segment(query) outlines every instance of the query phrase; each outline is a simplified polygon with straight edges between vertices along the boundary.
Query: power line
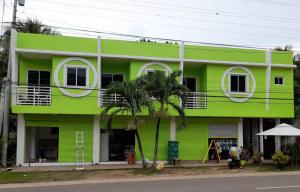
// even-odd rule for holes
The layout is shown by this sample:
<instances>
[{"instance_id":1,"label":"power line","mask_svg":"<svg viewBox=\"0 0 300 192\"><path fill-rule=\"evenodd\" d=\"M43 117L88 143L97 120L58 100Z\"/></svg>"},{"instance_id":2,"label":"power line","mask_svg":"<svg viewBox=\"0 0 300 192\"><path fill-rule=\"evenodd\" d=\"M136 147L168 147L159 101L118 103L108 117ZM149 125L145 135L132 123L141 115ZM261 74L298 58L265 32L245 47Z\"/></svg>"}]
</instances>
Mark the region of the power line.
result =
<instances>
[{"instance_id":1,"label":"power line","mask_svg":"<svg viewBox=\"0 0 300 192\"><path fill-rule=\"evenodd\" d=\"M278 5L283 6L296 7L300 7L300 4L297 3L285 2L270 0L243 0L245 1L257 3L270 4Z\"/></svg>"},{"instance_id":2,"label":"power line","mask_svg":"<svg viewBox=\"0 0 300 192\"><path fill-rule=\"evenodd\" d=\"M174 39L168 39L152 37L143 36L137 35L133 35L117 33L104 31L97 31L96 29L92 30L82 29L66 27L50 25L43 25L45 26L49 26L49 27L61 29L75 31L89 32L90 33L101 34L110 35L127 37L142 38L158 40L172 41L175 42L183 42L197 44L208 45L219 46L235 48L257 49L263 49L265 48L245 45L240 45L211 43L205 42L184 40ZM226 50L222 52L241 52L246 53L246 51L230 50ZM286 51L279 51L275 53L282 54L290 54L290 52ZM31 14L25 13L21 13L28 16L32 16L38 18L42 18ZM166 46L168 45L158 44L153 44L151 45L158 46ZM192 49L201 50L201 48L186 48L188 49ZM260 52L257 50L251 50L251 52L255 53L256 52ZM218 50L215 50L207 49L205 50L212 51L217 51L218 53Z\"/></svg>"},{"instance_id":3,"label":"power line","mask_svg":"<svg viewBox=\"0 0 300 192\"><path fill-rule=\"evenodd\" d=\"M81 29L69 28L58 26L52 26L48 25L51 27L63 29L68 30L75 30L87 32L91 33L102 34L110 35L131 37L138 38L144 38L157 40L161 40L179 42L183 41L185 42L197 44L210 45L217 46L230 47L237 48L256 49L265 49L265 47L278 47L275 45L265 45L261 47L259 47L251 45L238 45L232 44L216 43L212 43L196 41L184 40L175 39L165 38L161 38L145 36L137 35L132 35L119 33L104 31L100 31L97 29L91 28L87 28L91 30ZM67 25L79 27L84 27L82 26L76 25L63 22L35 15L22 12L18 12L20 13L27 16L31 16L37 18L42 18L42 19L51 21L64 24ZM283 53L285 52L280 52Z\"/></svg>"},{"instance_id":4,"label":"power line","mask_svg":"<svg viewBox=\"0 0 300 192\"><path fill-rule=\"evenodd\" d=\"M174 4L170 4L158 2L155 3L155 5L162 5L166 7L153 6L153 2L151 1L145 1L135 0L134 2L130 2L130 4L125 2L114 1L108 0L101 0L101 2L105 2L109 3L118 4L138 6L149 8L149 7L161 9L165 10L169 10L173 11L171 7L181 8L179 9L186 12L200 13L205 14L209 14L204 12L202 12L204 11L209 12L214 15L221 16L227 16L236 18L238 16L241 18L248 19L252 19L253 17L261 19L270 20L276 20L276 19L281 22L294 22L299 23L300 21L299 19L287 18L278 17L262 15L253 14L241 12L237 12L227 11L208 9L204 9L199 7L192 7L180 5L180 6ZM99 2L100 1L94 0L91 1ZM189 10L184 10L187 9ZM199 10L204 10L202 11Z\"/></svg>"},{"instance_id":5,"label":"power line","mask_svg":"<svg viewBox=\"0 0 300 192\"><path fill-rule=\"evenodd\" d=\"M263 34L253 33L243 32L224 30L214 29L206 28L202 28L185 25L171 24L167 24L154 22L146 21L141 21L144 23L165 27L184 28L186 28L198 31L198 30L205 31L209 31L227 33L234 33L242 35L253 36L258 36L270 38L278 38L283 39L281 38L288 39L299 39L299 37L285 36L277 35ZM113 17L103 16L88 14L80 14L80 16L91 17L103 18L115 20L121 21L120 20L127 22L131 22L135 23L142 22L139 20L127 19L123 18L119 18ZM46 9L39 9L39 10L58 13L62 14L75 15L77 14L71 12L54 10Z\"/></svg>"},{"instance_id":6,"label":"power line","mask_svg":"<svg viewBox=\"0 0 300 192\"><path fill-rule=\"evenodd\" d=\"M80 7L85 7L98 10L98 9L102 9L106 11L123 12L130 14L141 15L146 15L158 17L161 17L169 19L177 19L189 21L206 22L213 23L217 23L224 24L241 26L246 27L266 28L278 30L284 30L297 31L299 32L300 30L299 29L289 28L277 27L269 26L255 25L239 23L229 22L225 22L212 20L202 19L196 19L194 18L173 16L161 14L155 14L143 12L130 11L126 10L117 9L111 8L107 8L84 5L80 5ZM48 3L52 3L64 5L69 7L70 6L74 6L74 4L69 3L65 3L49 1L38 1L41 2ZM32 7L25 7L28 9L42 10L44 9ZM76 3L75 6L78 6ZM299 22L300 24L300 19Z\"/></svg>"},{"instance_id":7,"label":"power line","mask_svg":"<svg viewBox=\"0 0 300 192\"><path fill-rule=\"evenodd\" d=\"M78 90L82 90L86 91L88 90L97 91L103 91L102 89L94 88L83 88L79 87L73 88L75 87L59 86L51 85L46 87L57 88ZM285 98L269 97L270 98L262 97L251 97L251 99L255 99L259 100L261 99L266 100L264 99L276 100L280 101L287 100L294 101L294 98ZM207 94L206 97L219 98L225 98L229 99L228 98L227 96L214 95L211 95ZM26 83L20 84L21 83L11 82L11 84L27 86L32 86ZM37 85L34 86L37 87L45 88L45 86ZM93 97L97 97L95 96L90 96ZM245 97L240 97L243 98ZM223 93L222 91L221 93Z\"/></svg>"}]
</instances>

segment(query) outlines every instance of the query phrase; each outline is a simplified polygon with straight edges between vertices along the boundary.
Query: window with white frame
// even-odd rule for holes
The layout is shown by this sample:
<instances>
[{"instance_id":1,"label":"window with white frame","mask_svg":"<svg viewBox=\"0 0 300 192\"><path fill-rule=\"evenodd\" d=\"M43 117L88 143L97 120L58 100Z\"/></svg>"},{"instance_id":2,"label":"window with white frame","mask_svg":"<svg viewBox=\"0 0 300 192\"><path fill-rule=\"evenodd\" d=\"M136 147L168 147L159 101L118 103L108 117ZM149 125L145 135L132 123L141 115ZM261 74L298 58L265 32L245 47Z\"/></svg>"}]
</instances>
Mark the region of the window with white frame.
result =
<instances>
[{"instance_id":1,"label":"window with white frame","mask_svg":"<svg viewBox=\"0 0 300 192\"><path fill-rule=\"evenodd\" d=\"M66 86L79 87L86 87L88 83L87 80L88 72L86 67L78 66L67 66L66 69L66 83L65 81Z\"/></svg>"},{"instance_id":2,"label":"window with white frame","mask_svg":"<svg viewBox=\"0 0 300 192\"><path fill-rule=\"evenodd\" d=\"M275 77L274 80L275 85L283 85L284 83L284 81L283 77Z\"/></svg>"},{"instance_id":3,"label":"window with white frame","mask_svg":"<svg viewBox=\"0 0 300 192\"><path fill-rule=\"evenodd\" d=\"M230 84L229 82L230 88L230 92L237 93L246 93L248 88L248 84L247 86L248 80L248 76L245 74L230 74Z\"/></svg>"}]
</instances>

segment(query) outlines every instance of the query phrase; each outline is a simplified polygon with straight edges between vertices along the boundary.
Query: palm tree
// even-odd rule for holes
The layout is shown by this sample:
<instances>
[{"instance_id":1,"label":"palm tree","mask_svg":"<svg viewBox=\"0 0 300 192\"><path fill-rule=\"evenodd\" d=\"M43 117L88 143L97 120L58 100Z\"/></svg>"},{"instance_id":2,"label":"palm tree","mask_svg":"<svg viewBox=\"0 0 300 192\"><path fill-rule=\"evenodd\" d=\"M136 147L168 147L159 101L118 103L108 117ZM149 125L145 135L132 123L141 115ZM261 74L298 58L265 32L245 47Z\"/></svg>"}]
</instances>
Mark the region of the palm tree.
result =
<instances>
[{"instance_id":1,"label":"palm tree","mask_svg":"<svg viewBox=\"0 0 300 192\"><path fill-rule=\"evenodd\" d=\"M142 147L141 140L138 130L139 124L140 126L140 121L137 115L142 112L145 107L147 108L150 116L153 112L151 101L150 101L146 91L138 88L136 83L134 82L118 82L114 83L105 91L104 95L116 94L120 96L121 100L110 104L103 110L102 115L108 116L107 120L107 124L106 126L107 130L111 130L112 121L115 116L119 114L125 113L130 114L132 119L128 123L127 128L135 131L135 135L137 139L141 160L144 168L146 168L146 164L144 155Z\"/></svg>"},{"instance_id":2,"label":"palm tree","mask_svg":"<svg viewBox=\"0 0 300 192\"><path fill-rule=\"evenodd\" d=\"M60 33L54 30L50 27L42 24L40 20L27 18L26 20L21 20L17 21L15 25L15 29L19 32L28 33L42 34L53 35L60 35ZM9 26L0 39L0 62L2 66L0 70L0 78L4 76L6 72L8 63L10 42L11 30Z\"/></svg>"},{"instance_id":3,"label":"palm tree","mask_svg":"<svg viewBox=\"0 0 300 192\"><path fill-rule=\"evenodd\" d=\"M165 75L165 73L161 71L156 71L140 77L137 80L138 86L146 90L150 98L154 98L159 104L159 107L155 114L156 114L157 120L155 132L155 142L153 160L152 169L156 169L157 156L160 124L162 118L167 115L169 105L170 106L177 111L182 118L182 122L180 126L182 129L185 125L186 121L184 109L180 106L178 100L176 101L172 100L172 98L180 98L183 104L186 100L188 89L184 85L180 84L178 80L183 72L179 71L174 71L169 75Z\"/></svg>"}]
</instances>

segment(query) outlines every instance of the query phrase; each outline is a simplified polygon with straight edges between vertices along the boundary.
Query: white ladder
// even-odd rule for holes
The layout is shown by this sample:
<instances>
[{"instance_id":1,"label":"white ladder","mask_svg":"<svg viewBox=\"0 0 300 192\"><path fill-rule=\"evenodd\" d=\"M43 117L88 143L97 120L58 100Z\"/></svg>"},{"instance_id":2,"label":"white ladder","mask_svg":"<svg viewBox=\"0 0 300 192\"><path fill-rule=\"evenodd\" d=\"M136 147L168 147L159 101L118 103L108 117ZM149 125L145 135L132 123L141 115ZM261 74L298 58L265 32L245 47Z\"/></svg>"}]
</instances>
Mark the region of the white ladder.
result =
<instances>
[{"instance_id":1,"label":"white ladder","mask_svg":"<svg viewBox=\"0 0 300 192\"><path fill-rule=\"evenodd\" d=\"M77 170L81 170L84 169L84 135L83 131L76 131L76 168Z\"/></svg>"}]
</instances>

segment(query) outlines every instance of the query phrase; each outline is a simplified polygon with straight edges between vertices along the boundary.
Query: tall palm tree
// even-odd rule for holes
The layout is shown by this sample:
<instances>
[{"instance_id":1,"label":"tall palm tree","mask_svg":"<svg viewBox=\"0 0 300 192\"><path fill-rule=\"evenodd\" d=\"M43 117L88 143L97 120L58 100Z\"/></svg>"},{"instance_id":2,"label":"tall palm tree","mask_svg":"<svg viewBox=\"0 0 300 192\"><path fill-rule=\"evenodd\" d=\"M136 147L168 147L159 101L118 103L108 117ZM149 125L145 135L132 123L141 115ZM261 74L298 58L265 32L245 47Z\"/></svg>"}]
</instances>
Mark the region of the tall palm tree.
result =
<instances>
[{"instance_id":1,"label":"tall palm tree","mask_svg":"<svg viewBox=\"0 0 300 192\"><path fill-rule=\"evenodd\" d=\"M170 106L177 111L182 118L182 122L180 127L184 128L186 121L184 109L179 104L179 100L174 101L174 98L180 98L183 103L186 101L188 89L184 85L180 84L178 80L183 72L179 71L175 71L168 75L161 71L156 71L143 76L142 76L137 79L137 84L142 88L146 90L150 98L154 98L159 104L159 107L155 113L157 120L155 132L155 142L153 160L152 168L155 169L156 167L158 148L159 132L161 119L168 114L168 107Z\"/></svg>"},{"instance_id":2,"label":"tall palm tree","mask_svg":"<svg viewBox=\"0 0 300 192\"><path fill-rule=\"evenodd\" d=\"M135 131L135 135L137 140L141 159L144 168L146 168L146 164L139 133L138 128L140 124L140 121L137 115L142 112L144 108L147 108L150 116L153 114L153 108L146 91L136 86L138 85L134 82L118 82L114 83L105 91L104 95L116 94L120 96L121 100L110 104L103 110L102 115L107 115L107 124L106 126L109 131L111 128L112 121L115 116L119 114L126 113L131 115L131 119L128 123L127 128Z\"/></svg>"}]
</instances>

